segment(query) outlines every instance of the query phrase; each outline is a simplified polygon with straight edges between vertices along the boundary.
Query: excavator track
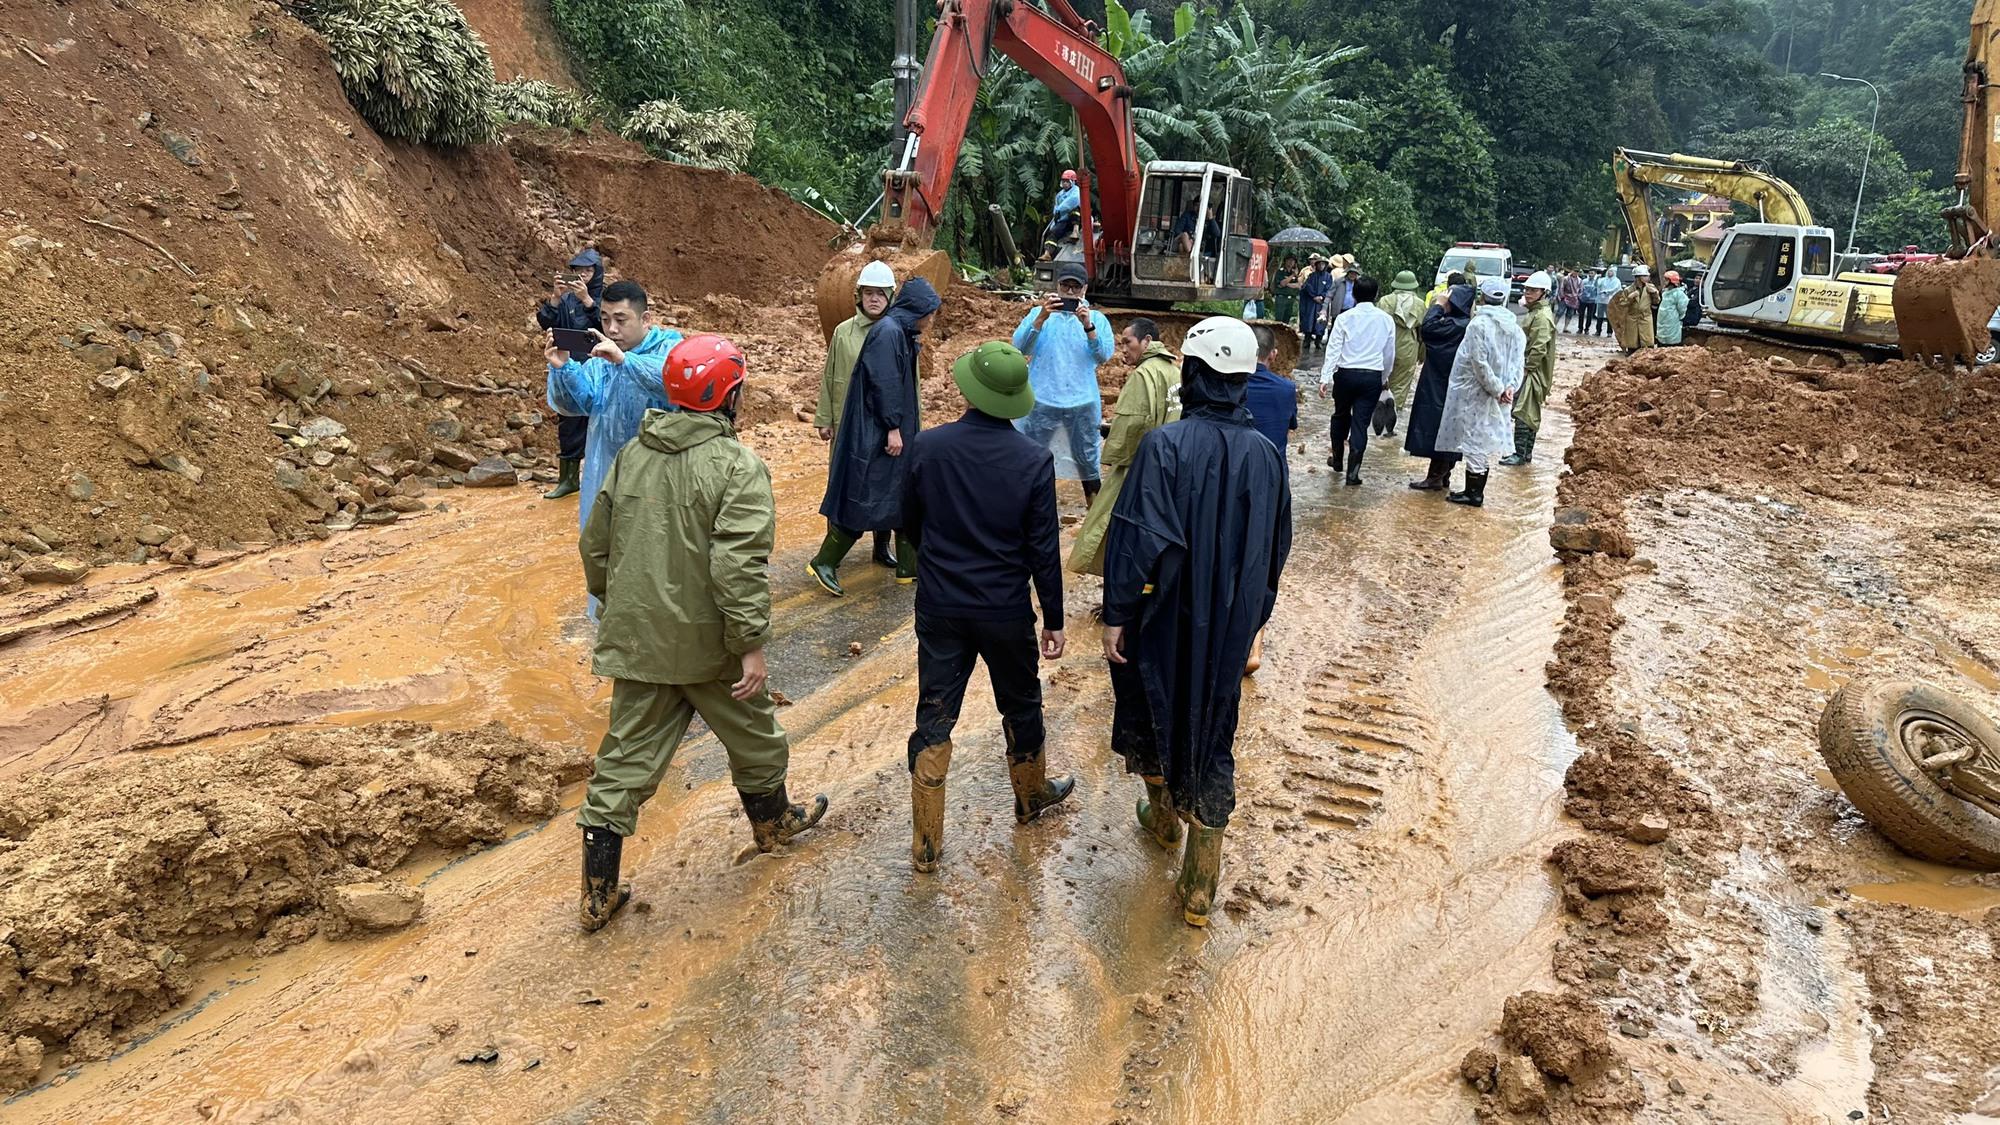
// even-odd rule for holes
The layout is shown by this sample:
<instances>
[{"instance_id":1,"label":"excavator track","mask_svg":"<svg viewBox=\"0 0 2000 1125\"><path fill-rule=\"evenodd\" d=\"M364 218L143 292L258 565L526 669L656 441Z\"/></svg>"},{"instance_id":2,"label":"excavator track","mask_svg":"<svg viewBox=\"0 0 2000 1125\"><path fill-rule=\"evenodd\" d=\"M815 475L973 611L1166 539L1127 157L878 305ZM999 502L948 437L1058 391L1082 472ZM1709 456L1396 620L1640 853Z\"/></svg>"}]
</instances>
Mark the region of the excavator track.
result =
<instances>
[{"instance_id":1,"label":"excavator track","mask_svg":"<svg viewBox=\"0 0 2000 1125\"><path fill-rule=\"evenodd\" d=\"M1802 367L1861 367L1896 359L1900 356L1895 348L1860 345L1845 345L1822 341L1780 336L1738 328L1720 326L1711 322L1684 330L1684 342L1703 346L1718 352L1739 350L1748 355L1763 358L1781 358Z\"/></svg>"}]
</instances>

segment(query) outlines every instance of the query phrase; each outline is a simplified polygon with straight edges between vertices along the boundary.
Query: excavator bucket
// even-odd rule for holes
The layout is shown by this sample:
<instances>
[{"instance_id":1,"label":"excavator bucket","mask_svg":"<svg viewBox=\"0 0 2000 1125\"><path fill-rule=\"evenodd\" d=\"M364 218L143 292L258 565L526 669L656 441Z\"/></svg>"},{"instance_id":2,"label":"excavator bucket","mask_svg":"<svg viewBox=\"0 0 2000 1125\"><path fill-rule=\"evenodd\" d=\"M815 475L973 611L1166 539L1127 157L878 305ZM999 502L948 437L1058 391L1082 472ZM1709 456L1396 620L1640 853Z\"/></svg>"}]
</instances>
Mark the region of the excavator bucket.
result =
<instances>
[{"instance_id":1,"label":"excavator bucket","mask_svg":"<svg viewBox=\"0 0 2000 1125\"><path fill-rule=\"evenodd\" d=\"M1993 347L1987 326L2000 304L2000 259L1980 254L1960 259L1908 264L1898 273L1893 291L1893 309L1901 348L1905 357L1927 363L1976 365L1978 356Z\"/></svg>"},{"instance_id":2,"label":"excavator bucket","mask_svg":"<svg viewBox=\"0 0 2000 1125\"><path fill-rule=\"evenodd\" d=\"M815 301L823 337L829 341L838 325L856 314L856 282L862 269L870 260L884 260L894 271L899 283L913 276L923 277L933 285L941 295L946 293L954 273L948 253L939 250L907 248L891 240L885 245L871 237L871 244L851 247L835 254L823 269L816 287Z\"/></svg>"}]
</instances>

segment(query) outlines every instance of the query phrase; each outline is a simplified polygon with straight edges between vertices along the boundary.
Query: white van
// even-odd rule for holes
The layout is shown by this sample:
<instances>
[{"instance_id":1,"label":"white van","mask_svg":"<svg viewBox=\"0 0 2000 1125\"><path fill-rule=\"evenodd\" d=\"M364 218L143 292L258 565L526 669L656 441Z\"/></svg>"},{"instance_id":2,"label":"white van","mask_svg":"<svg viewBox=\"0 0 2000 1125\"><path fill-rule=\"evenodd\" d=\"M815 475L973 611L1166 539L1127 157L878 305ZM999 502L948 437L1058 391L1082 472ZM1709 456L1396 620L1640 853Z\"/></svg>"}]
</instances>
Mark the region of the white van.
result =
<instances>
[{"instance_id":1,"label":"white van","mask_svg":"<svg viewBox=\"0 0 2000 1125\"><path fill-rule=\"evenodd\" d=\"M1512 281L1514 273L1511 251L1503 245L1479 242L1458 242L1443 255L1438 266L1433 285L1443 285L1450 273L1460 271L1469 271L1479 277L1505 277Z\"/></svg>"}]
</instances>

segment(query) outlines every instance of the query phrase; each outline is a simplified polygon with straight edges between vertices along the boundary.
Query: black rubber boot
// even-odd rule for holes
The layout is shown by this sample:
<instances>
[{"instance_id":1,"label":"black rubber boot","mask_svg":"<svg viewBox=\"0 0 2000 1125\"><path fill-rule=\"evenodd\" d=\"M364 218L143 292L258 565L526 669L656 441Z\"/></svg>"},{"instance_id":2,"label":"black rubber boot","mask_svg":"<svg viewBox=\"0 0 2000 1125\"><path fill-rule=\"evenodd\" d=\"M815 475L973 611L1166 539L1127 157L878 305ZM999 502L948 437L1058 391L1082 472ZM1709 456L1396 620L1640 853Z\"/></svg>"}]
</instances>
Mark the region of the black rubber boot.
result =
<instances>
[{"instance_id":1,"label":"black rubber boot","mask_svg":"<svg viewBox=\"0 0 2000 1125\"><path fill-rule=\"evenodd\" d=\"M544 499L554 500L577 494L580 490L580 474L581 460L561 459L559 463L559 478L554 488L543 495Z\"/></svg>"},{"instance_id":2,"label":"black rubber boot","mask_svg":"<svg viewBox=\"0 0 2000 1125\"><path fill-rule=\"evenodd\" d=\"M1504 466L1518 466L1530 463L1532 459L1532 450L1535 431L1523 423L1515 422L1514 436L1515 450L1513 454L1501 459L1499 463Z\"/></svg>"},{"instance_id":3,"label":"black rubber boot","mask_svg":"<svg viewBox=\"0 0 2000 1125\"><path fill-rule=\"evenodd\" d=\"M1363 458L1363 452L1350 452L1344 478L1344 484L1348 486L1359 486L1362 482L1359 471Z\"/></svg>"},{"instance_id":4,"label":"black rubber boot","mask_svg":"<svg viewBox=\"0 0 2000 1125\"><path fill-rule=\"evenodd\" d=\"M1346 446L1342 443L1333 445L1326 462L1327 467L1335 471L1342 471L1345 464L1344 455Z\"/></svg>"},{"instance_id":5,"label":"black rubber boot","mask_svg":"<svg viewBox=\"0 0 2000 1125\"><path fill-rule=\"evenodd\" d=\"M1018 823L1025 824L1037 818L1047 809L1061 802L1073 791L1074 778L1062 777L1051 780L1046 777L1044 755L1038 751L1031 758L1010 762L1010 778L1015 796L1015 813Z\"/></svg>"},{"instance_id":6,"label":"black rubber boot","mask_svg":"<svg viewBox=\"0 0 2000 1125\"><path fill-rule=\"evenodd\" d=\"M631 898L630 885L618 882L622 848L622 837L607 828L590 827L583 830L583 881L580 914L581 928L587 932L594 932L602 928Z\"/></svg>"},{"instance_id":7,"label":"black rubber boot","mask_svg":"<svg viewBox=\"0 0 2000 1125\"><path fill-rule=\"evenodd\" d=\"M755 846L759 852L769 853L817 824L827 810L828 800L824 794L816 794L810 807L791 803L783 784L775 792L764 794L738 792L751 824Z\"/></svg>"},{"instance_id":8,"label":"black rubber boot","mask_svg":"<svg viewBox=\"0 0 2000 1125\"><path fill-rule=\"evenodd\" d=\"M891 549L892 533L885 530L875 530L873 534L873 544L872 561L877 565L894 569L898 564L897 554Z\"/></svg>"},{"instance_id":9,"label":"black rubber boot","mask_svg":"<svg viewBox=\"0 0 2000 1125\"><path fill-rule=\"evenodd\" d=\"M903 532L899 531L894 534L896 559L895 566L895 580L898 584L907 585L915 583L917 578L918 548L914 541Z\"/></svg>"},{"instance_id":10,"label":"black rubber boot","mask_svg":"<svg viewBox=\"0 0 2000 1125\"><path fill-rule=\"evenodd\" d=\"M1086 512L1092 506L1101 489L1101 481L1082 481L1081 485L1086 504Z\"/></svg>"},{"instance_id":11,"label":"black rubber boot","mask_svg":"<svg viewBox=\"0 0 2000 1125\"><path fill-rule=\"evenodd\" d=\"M1447 488L1453 463L1444 459L1432 457L1427 474L1422 480L1409 482L1408 487L1414 490L1425 491L1439 491Z\"/></svg>"},{"instance_id":12,"label":"black rubber boot","mask_svg":"<svg viewBox=\"0 0 2000 1125\"><path fill-rule=\"evenodd\" d=\"M825 591L837 597L844 597L844 590L837 581L837 567L856 541L857 536L829 523L827 533L818 552L808 563L808 572Z\"/></svg>"},{"instance_id":13,"label":"black rubber boot","mask_svg":"<svg viewBox=\"0 0 2000 1125\"><path fill-rule=\"evenodd\" d=\"M1466 477L1466 487L1464 491L1450 493L1447 497L1448 502L1473 507L1483 507L1483 497L1489 474L1473 473L1468 470Z\"/></svg>"}]
</instances>

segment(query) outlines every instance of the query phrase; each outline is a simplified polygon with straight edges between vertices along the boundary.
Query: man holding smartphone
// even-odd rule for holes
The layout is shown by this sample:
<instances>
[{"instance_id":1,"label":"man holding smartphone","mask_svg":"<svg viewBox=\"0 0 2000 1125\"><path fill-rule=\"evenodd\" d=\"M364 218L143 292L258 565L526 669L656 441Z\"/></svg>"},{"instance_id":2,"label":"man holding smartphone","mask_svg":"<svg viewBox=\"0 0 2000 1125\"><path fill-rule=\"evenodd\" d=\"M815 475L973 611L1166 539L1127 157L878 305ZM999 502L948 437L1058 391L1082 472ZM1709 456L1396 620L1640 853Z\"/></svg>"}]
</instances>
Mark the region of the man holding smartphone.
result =
<instances>
[{"instance_id":1,"label":"man holding smartphone","mask_svg":"<svg viewBox=\"0 0 2000 1125\"><path fill-rule=\"evenodd\" d=\"M565 329L587 331L601 328L599 307L604 287L604 265L597 249L586 247L569 260L566 270L556 273L550 295L537 309L537 322L544 329ZM580 472L587 440L588 418L558 414L559 478L555 488L543 495L545 499L560 499L580 492Z\"/></svg>"},{"instance_id":2,"label":"man holding smartphone","mask_svg":"<svg viewBox=\"0 0 2000 1125\"><path fill-rule=\"evenodd\" d=\"M1112 356L1116 343L1107 317L1091 308L1086 298L1087 276L1081 262L1064 261L1055 270L1056 289L1024 317L1011 338L1015 347L1029 358L1029 373L1035 399L1033 411L1015 424L1027 437L1055 453L1058 477L1080 481L1087 507L1099 490L1103 408L1096 367Z\"/></svg>"}]
</instances>

